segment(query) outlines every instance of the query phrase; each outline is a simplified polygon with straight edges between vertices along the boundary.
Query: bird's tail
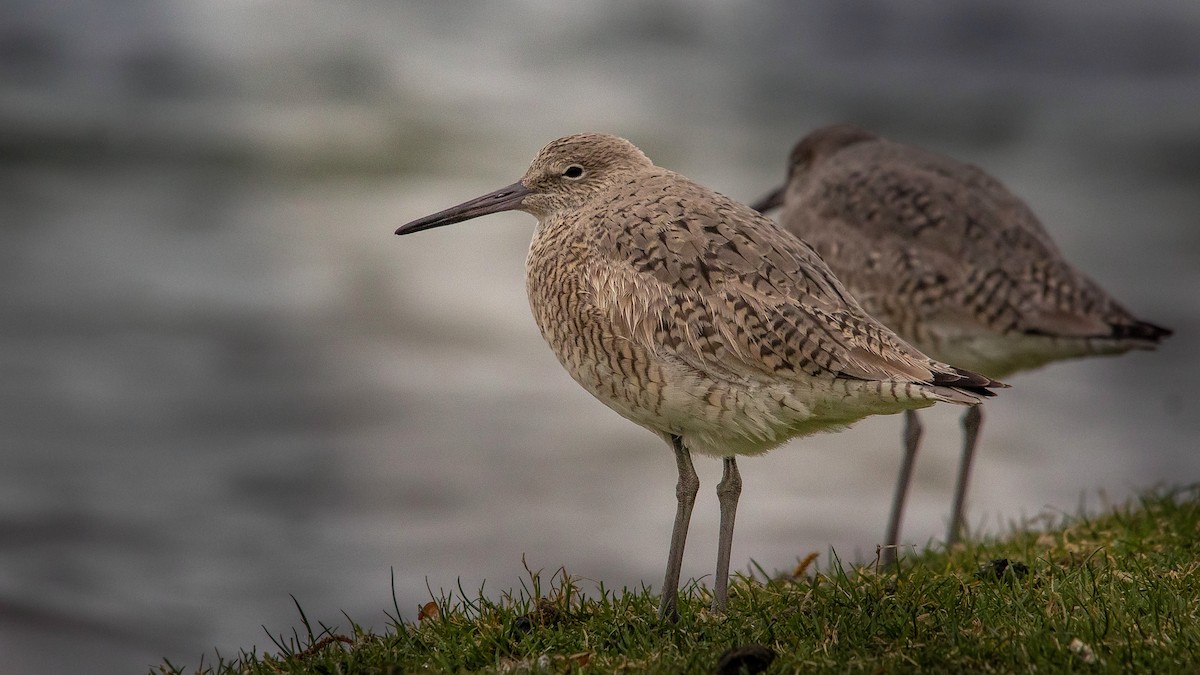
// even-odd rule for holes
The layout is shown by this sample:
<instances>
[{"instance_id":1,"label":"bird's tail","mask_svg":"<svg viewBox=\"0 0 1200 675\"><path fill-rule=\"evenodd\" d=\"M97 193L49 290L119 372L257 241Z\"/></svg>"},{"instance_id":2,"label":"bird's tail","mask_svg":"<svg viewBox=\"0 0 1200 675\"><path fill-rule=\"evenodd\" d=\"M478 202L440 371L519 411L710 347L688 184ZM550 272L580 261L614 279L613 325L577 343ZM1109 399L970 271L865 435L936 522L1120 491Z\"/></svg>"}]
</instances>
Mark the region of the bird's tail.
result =
<instances>
[{"instance_id":1,"label":"bird's tail","mask_svg":"<svg viewBox=\"0 0 1200 675\"><path fill-rule=\"evenodd\" d=\"M1163 340L1173 334L1172 330L1152 323L1138 320L1127 324L1113 324L1112 329L1111 339L1131 341L1137 343L1139 348L1152 349Z\"/></svg>"},{"instance_id":2,"label":"bird's tail","mask_svg":"<svg viewBox=\"0 0 1200 675\"><path fill-rule=\"evenodd\" d=\"M936 392L948 402L970 405L982 403L986 398L994 397L996 393L994 389L1008 388L1009 385L974 372L948 365L949 372L941 371L935 371L931 382Z\"/></svg>"}]
</instances>

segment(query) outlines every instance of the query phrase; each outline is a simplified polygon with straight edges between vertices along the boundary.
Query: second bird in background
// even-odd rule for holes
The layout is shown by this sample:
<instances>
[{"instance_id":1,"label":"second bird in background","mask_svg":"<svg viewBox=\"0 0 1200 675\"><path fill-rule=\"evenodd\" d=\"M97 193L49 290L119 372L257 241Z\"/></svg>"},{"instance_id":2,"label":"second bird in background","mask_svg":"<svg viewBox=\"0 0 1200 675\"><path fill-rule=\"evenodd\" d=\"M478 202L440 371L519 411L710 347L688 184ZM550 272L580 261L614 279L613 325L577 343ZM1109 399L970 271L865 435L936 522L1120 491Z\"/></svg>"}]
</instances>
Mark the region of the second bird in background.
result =
<instances>
[{"instance_id":1,"label":"second bird in background","mask_svg":"<svg viewBox=\"0 0 1200 675\"><path fill-rule=\"evenodd\" d=\"M811 244L867 312L931 357L999 379L1061 359L1153 348L1172 331L1137 319L1097 284L1066 261L1031 210L997 180L977 167L920 148L894 142L853 125L834 125L815 130L796 144L790 156L787 183L753 205L762 212L781 206L779 224ZM906 411L905 452L886 535L885 561L895 560L902 515L922 430L915 412ZM966 491L982 416L979 406L971 406L963 417L964 443L946 544L956 543L962 525Z\"/></svg>"}]
</instances>

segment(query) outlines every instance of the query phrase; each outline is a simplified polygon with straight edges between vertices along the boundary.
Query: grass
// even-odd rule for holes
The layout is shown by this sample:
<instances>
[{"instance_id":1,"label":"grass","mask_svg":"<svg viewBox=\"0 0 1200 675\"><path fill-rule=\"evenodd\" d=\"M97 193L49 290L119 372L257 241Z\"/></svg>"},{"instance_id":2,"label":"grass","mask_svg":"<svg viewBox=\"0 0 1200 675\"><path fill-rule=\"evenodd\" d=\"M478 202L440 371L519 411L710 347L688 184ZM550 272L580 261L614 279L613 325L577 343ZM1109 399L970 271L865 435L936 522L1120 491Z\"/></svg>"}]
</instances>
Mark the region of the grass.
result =
<instances>
[{"instance_id":1,"label":"grass","mask_svg":"<svg viewBox=\"0 0 1200 675\"><path fill-rule=\"evenodd\" d=\"M1196 486L1152 493L1099 516L1042 517L1041 528L1026 527L1003 539L971 541L949 552L932 550L902 559L899 568L881 569L874 565L845 568L834 558L824 571L811 569L815 553L789 574L769 579L760 571L731 583L729 612L723 617L708 612L709 590L693 583L682 591L679 624L665 625L656 619L657 597L645 589L616 591L597 584L582 585L561 570L547 579L533 571L523 588L494 600L462 592L431 600L417 621L402 621L400 609L383 635L367 632L345 617L345 627L313 626L300 610L302 628L276 640L277 654L248 653L191 671L164 662L157 673L364 673L379 674L420 672L601 673L759 672L898 673L1022 672L1065 673L1200 673L1200 485Z\"/></svg>"}]
</instances>

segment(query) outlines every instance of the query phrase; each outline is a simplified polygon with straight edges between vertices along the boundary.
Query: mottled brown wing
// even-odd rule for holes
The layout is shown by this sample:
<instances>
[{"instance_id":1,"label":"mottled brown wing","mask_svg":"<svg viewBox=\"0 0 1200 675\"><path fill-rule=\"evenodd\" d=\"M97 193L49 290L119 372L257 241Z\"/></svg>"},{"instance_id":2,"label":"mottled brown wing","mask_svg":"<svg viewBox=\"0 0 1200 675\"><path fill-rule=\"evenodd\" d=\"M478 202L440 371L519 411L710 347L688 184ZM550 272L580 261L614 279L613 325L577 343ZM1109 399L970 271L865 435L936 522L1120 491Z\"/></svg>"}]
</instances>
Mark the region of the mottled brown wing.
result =
<instances>
[{"instance_id":1,"label":"mottled brown wing","mask_svg":"<svg viewBox=\"0 0 1200 675\"><path fill-rule=\"evenodd\" d=\"M1137 321L1094 282L1067 263L1033 212L1000 182L976 167L915 147L881 140L853 146L815 166L784 219L828 258L833 266L849 275L847 281L871 307L895 294L908 312L925 312L925 321L939 315L941 321L973 320L993 331L1083 337L1108 335L1115 325Z\"/></svg>"},{"instance_id":2,"label":"mottled brown wing","mask_svg":"<svg viewBox=\"0 0 1200 675\"><path fill-rule=\"evenodd\" d=\"M595 253L604 259L589 276L594 301L626 336L644 347L673 356L702 371L731 378L779 377L781 373L874 380L930 381L938 367L883 326L866 316L812 249L750 209L666 171L617 192L594 221Z\"/></svg>"}]
</instances>

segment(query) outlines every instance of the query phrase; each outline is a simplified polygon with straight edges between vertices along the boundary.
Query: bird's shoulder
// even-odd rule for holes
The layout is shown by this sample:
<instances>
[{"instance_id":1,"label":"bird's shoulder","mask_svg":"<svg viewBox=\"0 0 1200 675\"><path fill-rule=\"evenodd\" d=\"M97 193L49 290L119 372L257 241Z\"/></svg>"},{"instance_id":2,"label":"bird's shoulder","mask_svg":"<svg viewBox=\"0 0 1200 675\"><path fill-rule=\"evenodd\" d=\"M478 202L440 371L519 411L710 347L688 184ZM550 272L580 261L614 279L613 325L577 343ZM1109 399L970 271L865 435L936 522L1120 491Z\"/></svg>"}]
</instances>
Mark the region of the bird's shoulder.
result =
<instances>
[{"instance_id":1,"label":"bird's shoulder","mask_svg":"<svg viewBox=\"0 0 1200 675\"><path fill-rule=\"evenodd\" d=\"M775 223L742 204L670 171L663 171L644 176L635 183L615 189L594 212L589 232L593 253L600 263L643 276L646 283L658 283L681 293L713 295L732 286L766 301L795 301L835 307L850 301L831 271L808 244L778 227Z\"/></svg>"}]
</instances>

